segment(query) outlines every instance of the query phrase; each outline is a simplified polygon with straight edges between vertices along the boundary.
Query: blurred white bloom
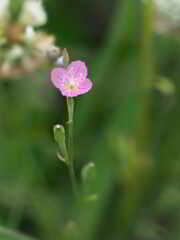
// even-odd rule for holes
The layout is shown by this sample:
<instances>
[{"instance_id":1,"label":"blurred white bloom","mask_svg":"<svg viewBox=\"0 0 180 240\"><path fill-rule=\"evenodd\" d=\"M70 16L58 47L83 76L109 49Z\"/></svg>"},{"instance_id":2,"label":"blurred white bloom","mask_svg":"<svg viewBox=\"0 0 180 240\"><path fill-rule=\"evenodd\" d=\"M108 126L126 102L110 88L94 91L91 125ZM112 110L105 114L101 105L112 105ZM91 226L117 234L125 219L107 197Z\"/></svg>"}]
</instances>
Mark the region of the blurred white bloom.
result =
<instances>
[{"instance_id":1,"label":"blurred white bloom","mask_svg":"<svg viewBox=\"0 0 180 240\"><path fill-rule=\"evenodd\" d=\"M180 0L143 0L144 3L146 3L149 1L153 1L156 11L156 28L157 32L164 33L175 29L180 26Z\"/></svg>"},{"instance_id":2,"label":"blurred white bloom","mask_svg":"<svg viewBox=\"0 0 180 240\"><path fill-rule=\"evenodd\" d=\"M47 51L47 56L49 60L56 61L59 56L60 56L61 50L60 48L54 45L51 45L50 49L49 47Z\"/></svg>"},{"instance_id":3,"label":"blurred white bloom","mask_svg":"<svg viewBox=\"0 0 180 240\"><path fill-rule=\"evenodd\" d=\"M29 25L38 26L44 25L47 21L47 16L42 4L42 1L40 0L25 0L22 10L22 13L20 15L20 22L25 25Z\"/></svg>"},{"instance_id":4,"label":"blurred white bloom","mask_svg":"<svg viewBox=\"0 0 180 240\"><path fill-rule=\"evenodd\" d=\"M44 57L48 56L47 55L47 51L48 52L50 48L51 50L54 45L55 39L53 36L44 34L42 33L43 34L39 34L39 36L37 35L36 39L33 45L35 49L37 49L40 55Z\"/></svg>"},{"instance_id":5,"label":"blurred white bloom","mask_svg":"<svg viewBox=\"0 0 180 240\"><path fill-rule=\"evenodd\" d=\"M0 0L0 21L6 21L6 17L7 18L9 13L8 12L9 0Z\"/></svg>"},{"instance_id":6,"label":"blurred white bloom","mask_svg":"<svg viewBox=\"0 0 180 240\"><path fill-rule=\"evenodd\" d=\"M7 55L7 59L11 61L13 61L20 58L24 55L24 50L21 46L17 45L14 45L9 51Z\"/></svg>"},{"instance_id":7,"label":"blurred white bloom","mask_svg":"<svg viewBox=\"0 0 180 240\"><path fill-rule=\"evenodd\" d=\"M178 0L153 0L155 1L157 13L161 14L164 17L170 18L168 19L175 22L180 20L180 1Z\"/></svg>"},{"instance_id":8,"label":"blurred white bloom","mask_svg":"<svg viewBox=\"0 0 180 240\"><path fill-rule=\"evenodd\" d=\"M22 0L23 5L19 14L19 18L15 19L11 18L11 11L9 5L12 1L16 2L16 0L0 0L0 50L1 54L0 65L0 78L14 79L31 73L37 69L41 69L49 63L48 53L50 52L53 59L57 56L55 60L60 56L60 49L54 46L55 41L55 37L39 30L36 30L36 26L41 26L47 22L47 16L45 11L43 7L42 0ZM7 47L5 49L4 45L5 43Z\"/></svg>"},{"instance_id":9,"label":"blurred white bloom","mask_svg":"<svg viewBox=\"0 0 180 240\"><path fill-rule=\"evenodd\" d=\"M30 41L32 41L35 37L36 34L34 29L32 25L28 25L25 29L25 35L24 36L25 40Z\"/></svg>"}]
</instances>

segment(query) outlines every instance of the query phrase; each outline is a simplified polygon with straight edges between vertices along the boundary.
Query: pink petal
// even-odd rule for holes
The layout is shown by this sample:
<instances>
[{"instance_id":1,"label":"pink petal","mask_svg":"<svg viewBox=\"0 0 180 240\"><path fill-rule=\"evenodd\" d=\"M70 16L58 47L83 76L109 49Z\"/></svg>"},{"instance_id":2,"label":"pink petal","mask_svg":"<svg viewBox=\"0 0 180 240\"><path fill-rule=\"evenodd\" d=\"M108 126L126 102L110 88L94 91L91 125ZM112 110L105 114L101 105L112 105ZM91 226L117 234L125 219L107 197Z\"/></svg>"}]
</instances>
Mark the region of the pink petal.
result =
<instances>
[{"instance_id":1,"label":"pink petal","mask_svg":"<svg viewBox=\"0 0 180 240\"><path fill-rule=\"evenodd\" d=\"M68 65L67 72L69 76L77 79L78 80L83 80L87 77L88 71L86 66L84 62L80 61L76 61L72 62L69 66Z\"/></svg>"},{"instance_id":2,"label":"pink petal","mask_svg":"<svg viewBox=\"0 0 180 240\"><path fill-rule=\"evenodd\" d=\"M60 87L64 81L65 79L66 74L66 70L63 68L54 68L51 73L51 80L53 84L56 88L60 88Z\"/></svg>"},{"instance_id":3,"label":"pink petal","mask_svg":"<svg viewBox=\"0 0 180 240\"><path fill-rule=\"evenodd\" d=\"M92 85L92 81L87 78L83 81L82 81L80 85L78 90L77 91L78 95L79 95L89 92L91 90L93 83Z\"/></svg>"}]
</instances>

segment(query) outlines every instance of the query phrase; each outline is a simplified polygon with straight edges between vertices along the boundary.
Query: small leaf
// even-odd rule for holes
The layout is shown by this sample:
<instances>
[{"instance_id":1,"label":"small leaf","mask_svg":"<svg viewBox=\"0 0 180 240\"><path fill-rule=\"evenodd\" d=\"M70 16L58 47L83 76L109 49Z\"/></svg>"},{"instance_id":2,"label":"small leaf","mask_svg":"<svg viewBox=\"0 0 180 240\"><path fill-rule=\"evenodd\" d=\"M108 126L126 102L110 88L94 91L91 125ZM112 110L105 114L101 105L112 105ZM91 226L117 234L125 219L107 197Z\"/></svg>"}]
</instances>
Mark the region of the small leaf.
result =
<instances>
[{"instance_id":1,"label":"small leaf","mask_svg":"<svg viewBox=\"0 0 180 240\"><path fill-rule=\"evenodd\" d=\"M83 184L83 188L84 200L87 202L93 202L98 200L98 196L94 187L96 184L95 185L96 175L96 168L94 163L93 162L89 162L83 167L81 173Z\"/></svg>"},{"instance_id":2,"label":"small leaf","mask_svg":"<svg viewBox=\"0 0 180 240\"><path fill-rule=\"evenodd\" d=\"M68 157L66 145L65 138L65 130L63 126L61 125L55 125L54 128L54 136L55 140L57 143L59 147L60 153L58 154L58 158L64 162L68 163Z\"/></svg>"},{"instance_id":3,"label":"small leaf","mask_svg":"<svg viewBox=\"0 0 180 240\"><path fill-rule=\"evenodd\" d=\"M89 163L85 165L82 169L81 173L83 181L87 181L95 177L95 164L93 162L89 162Z\"/></svg>"}]
</instances>

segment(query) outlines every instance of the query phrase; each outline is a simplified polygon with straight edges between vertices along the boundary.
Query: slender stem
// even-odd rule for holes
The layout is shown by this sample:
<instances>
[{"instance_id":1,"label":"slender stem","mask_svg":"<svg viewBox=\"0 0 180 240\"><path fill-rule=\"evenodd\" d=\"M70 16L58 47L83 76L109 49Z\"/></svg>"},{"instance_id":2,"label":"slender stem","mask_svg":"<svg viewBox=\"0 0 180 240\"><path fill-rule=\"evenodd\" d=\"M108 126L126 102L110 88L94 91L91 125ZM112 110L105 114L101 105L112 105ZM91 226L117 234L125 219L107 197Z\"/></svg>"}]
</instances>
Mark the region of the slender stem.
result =
<instances>
[{"instance_id":1,"label":"slender stem","mask_svg":"<svg viewBox=\"0 0 180 240\"><path fill-rule=\"evenodd\" d=\"M72 187L74 194L76 198L77 200L79 196L78 194L77 183L75 173L73 164L69 164L68 166L70 178L71 179Z\"/></svg>"},{"instance_id":2,"label":"slender stem","mask_svg":"<svg viewBox=\"0 0 180 240\"><path fill-rule=\"evenodd\" d=\"M68 149L69 159L69 163L72 163L72 165L74 160L73 157L73 126L74 110L74 102L73 98L67 98L67 102L68 114Z\"/></svg>"},{"instance_id":3,"label":"slender stem","mask_svg":"<svg viewBox=\"0 0 180 240\"><path fill-rule=\"evenodd\" d=\"M67 98L68 117L68 151L68 165L69 173L72 185L73 191L76 197L77 199L78 197L77 181L76 178L74 168L74 164L73 147L73 128L74 110L74 99L72 98Z\"/></svg>"}]
</instances>

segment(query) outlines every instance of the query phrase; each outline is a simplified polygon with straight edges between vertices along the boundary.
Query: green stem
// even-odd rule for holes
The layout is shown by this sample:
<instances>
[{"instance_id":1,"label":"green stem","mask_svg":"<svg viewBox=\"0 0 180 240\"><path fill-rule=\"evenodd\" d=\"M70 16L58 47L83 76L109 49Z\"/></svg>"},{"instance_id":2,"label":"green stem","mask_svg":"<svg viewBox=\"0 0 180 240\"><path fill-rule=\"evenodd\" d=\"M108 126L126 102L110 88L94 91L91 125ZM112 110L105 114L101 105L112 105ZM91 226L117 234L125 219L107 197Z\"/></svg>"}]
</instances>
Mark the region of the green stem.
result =
<instances>
[{"instance_id":1,"label":"green stem","mask_svg":"<svg viewBox=\"0 0 180 240\"><path fill-rule=\"evenodd\" d=\"M74 107L74 99L72 98L67 98L68 117L68 151L68 168L71 181L74 194L75 194L76 198L78 198L78 193L77 182L74 169L74 164L73 147L73 131Z\"/></svg>"},{"instance_id":2,"label":"green stem","mask_svg":"<svg viewBox=\"0 0 180 240\"><path fill-rule=\"evenodd\" d=\"M69 164L68 166L70 178L71 179L72 187L74 194L76 198L77 200L79 195L78 194L77 183L75 173L73 164Z\"/></svg>"}]
</instances>

